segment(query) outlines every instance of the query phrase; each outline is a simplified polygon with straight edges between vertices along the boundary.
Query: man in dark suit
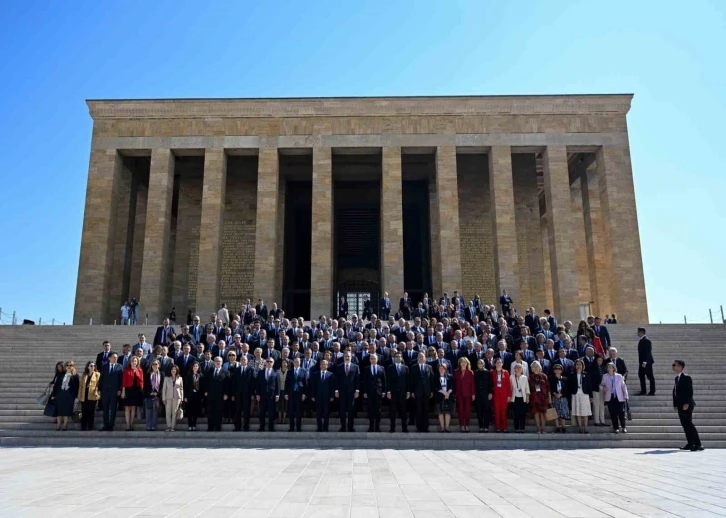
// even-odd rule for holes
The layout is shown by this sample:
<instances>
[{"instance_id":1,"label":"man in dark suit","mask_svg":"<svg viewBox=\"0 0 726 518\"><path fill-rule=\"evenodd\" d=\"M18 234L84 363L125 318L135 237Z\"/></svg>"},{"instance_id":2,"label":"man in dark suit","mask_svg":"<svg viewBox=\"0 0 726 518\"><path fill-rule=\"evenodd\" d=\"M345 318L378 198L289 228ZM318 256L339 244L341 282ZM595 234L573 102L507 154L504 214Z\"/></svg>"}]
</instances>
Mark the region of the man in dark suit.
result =
<instances>
[{"instance_id":1,"label":"man in dark suit","mask_svg":"<svg viewBox=\"0 0 726 518\"><path fill-rule=\"evenodd\" d=\"M174 328L171 326L168 318L163 319L163 325L157 328L154 339L153 345L167 345L167 339L170 334L176 334Z\"/></svg>"},{"instance_id":2,"label":"man in dark suit","mask_svg":"<svg viewBox=\"0 0 726 518\"><path fill-rule=\"evenodd\" d=\"M308 379L308 371L302 368L300 357L293 359L292 367L287 374L285 380L285 399L287 403L290 431L294 431L301 432L301 426L303 403L306 398Z\"/></svg>"},{"instance_id":3,"label":"man in dark suit","mask_svg":"<svg viewBox=\"0 0 726 518\"><path fill-rule=\"evenodd\" d=\"M192 336L195 344L200 343L200 342L204 343L205 339L205 327L201 323L199 316L195 316L193 320L193 324L190 328L189 332Z\"/></svg>"},{"instance_id":4,"label":"man in dark suit","mask_svg":"<svg viewBox=\"0 0 726 518\"><path fill-rule=\"evenodd\" d=\"M609 332L606 326L602 325L602 321L600 317L596 317L593 328L594 333L600 338L603 348L607 350L612 346L610 337Z\"/></svg>"},{"instance_id":5,"label":"man in dark suit","mask_svg":"<svg viewBox=\"0 0 726 518\"><path fill-rule=\"evenodd\" d=\"M374 354L370 356L370 364L363 372L363 389L364 397L367 401L367 406L369 425L368 432L380 432L381 408L381 402L382 398L386 392L386 378L384 369L378 365L378 356Z\"/></svg>"},{"instance_id":6,"label":"man in dark suit","mask_svg":"<svg viewBox=\"0 0 726 518\"><path fill-rule=\"evenodd\" d=\"M338 305L338 312L337 317L338 319L342 318L346 318L347 320L348 314L348 302L347 302L345 297L341 295Z\"/></svg>"},{"instance_id":7,"label":"man in dark suit","mask_svg":"<svg viewBox=\"0 0 726 518\"><path fill-rule=\"evenodd\" d=\"M183 355L176 360L176 364L179 368L180 374L184 379L189 372L190 372L193 364L196 360L191 353L191 346L187 343L183 348Z\"/></svg>"},{"instance_id":8,"label":"man in dark suit","mask_svg":"<svg viewBox=\"0 0 726 518\"><path fill-rule=\"evenodd\" d=\"M692 421L692 416L695 405L693 397L693 387L692 378L687 374L682 371L685 367L685 362L681 360L675 360L672 366L673 370L676 374L673 392L673 407L677 410L679 418L687 439L687 444L679 449L681 450L700 451L704 450L702 445L696 428Z\"/></svg>"},{"instance_id":9,"label":"man in dark suit","mask_svg":"<svg viewBox=\"0 0 726 518\"><path fill-rule=\"evenodd\" d=\"M653 366L654 360L652 354L652 344L646 335L646 330L643 328L638 328L638 335L640 339L638 343L638 348L639 368L638 373L641 389L639 395L646 395L646 386L645 379L648 378L650 387L650 390L647 395L651 396L655 395L655 380L653 372Z\"/></svg>"},{"instance_id":10,"label":"man in dark suit","mask_svg":"<svg viewBox=\"0 0 726 518\"><path fill-rule=\"evenodd\" d=\"M255 393L255 386L256 382L255 369L249 366L247 357L243 355L240 357L239 368L232 371L231 382L231 387L232 400L235 404L234 423L234 427L235 431L249 431L249 426L251 414L251 400Z\"/></svg>"},{"instance_id":11,"label":"man in dark suit","mask_svg":"<svg viewBox=\"0 0 726 518\"><path fill-rule=\"evenodd\" d=\"M310 373L310 391L311 400L315 405L316 410L317 432L327 432L329 423L330 405L334 398L335 390L335 377L328 369L328 360L321 360L319 366L319 371Z\"/></svg>"},{"instance_id":12,"label":"man in dark suit","mask_svg":"<svg viewBox=\"0 0 726 518\"><path fill-rule=\"evenodd\" d=\"M222 415L224 403L228 398L230 390L230 383L229 372L222 369L222 358L217 356L214 360L214 368L208 371L204 381L205 389L204 395L206 400L207 405L208 431L221 431L222 423Z\"/></svg>"},{"instance_id":13,"label":"man in dark suit","mask_svg":"<svg viewBox=\"0 0 726 518\"><path fill-rule=\"evenodd\" d=\"M421 352L418 355L418 361L409 371L410 387L411 395L414 399L415 409L415 419L416 427L418 432L427 433L429 428L428 411L428 404L429 400L433 395L432 391L433 377L433 369L425 362L425 353Z\"/></svg>"},{"instance_id":14,"label":"man in dark suit","mask_svg":"<svg viewBox=\"0 0 726 518\"><path fill-rule=\"evenodd\" d=\"M404 292L402 296L399 301L399 311L402 317L407 320L411 320L411 300L407 292Z\"/></svg>"},{"instance_id":15,"label":"man in dark suit","mask_svg":"<svg viewBox=\"0 0 726 518\"><path fill-rule=\"evenodd\" d=\"M507 294L506 290L502 290L502 294L500 298L500 305L502 310L502 314L505 316L509 315L509 312L513 305L513 301L511 297Z\"/></svg>"},{"instance_id":16,"label":"man in dark suit","mask_svg":"<svg viewBox=\"0 0 726 518\"><path fill-rule=\"evenodd\" d=\"M605 360L603 365L605 366L609 363L614 363L616 367L616 372L622 376L627 379L628 370L625 363L622 359L617 356L617 350L615 347L611 347L608 351L608 358Z\"/></svg>"},{"instance_id":17,"label":"man in dark suit","mask_svg":"<svg viewBox=\"0 0 726 518\"><path fill-rule=\"evenodd\" d=\"M118 399L121 393L122 379L122 368L117 363L117 353L111 352L108 356L108 362L100 369L100 378L99 383L101 395L101 402L103 413L103 426L100 431L112 431L115 424L116 414L118 403Z\"/></svg>"},{"instance_id":18,"label":"man in dark suit","mask_svg":"<svg viewBox=\"0 0 726 518\"><path fill-rule=\"evenodd\" d=\"M391 310L391 304L390 299L387 292L384 292L384 294L380 301L380 312L381 318L384 322L388 320Z\"/></svg>"},{"instance_id":19,"label":"man in dark suit","mask_svg":"<svg viewBox=\"0 0 726 518\"><path fill-rule=\"evenodd\" d=\"M257 400L260 404L260 424L259 431L265 431L265 420L267 419L268 428L270 432L275 432L274 426L276 417L276 404L279 400L280 390L279 378L274 368L274 360L269 356L265 361L265 368L257 373L257 389L256 396Z\"/></svg>"},{"instance_id":20,"label":"man in dark suit","mask_svg":"<svg viewBox=\"0 0 726 518\"><path fill-rule=\"evenodd\" d=\"M498 346L498 350L495 355L495 358L501 358L503 363L503 368L509 372L512 361L513 363L514 358L512 354L506 350L507 344L505 340L500 340L497 345Z\"/></svg>"},{"instance_id":21,"label":"man in dark suit","mask_svg":"<svg viewBox=\"0 0 726 518\"><path fill-rule=\"evenodd\" d=\"M258 314L260 318L261 318L266 321L268 317L268 310L262 299L258 299L258 302L255 308L257 316Z\"/></svg>"},{"instance_id":22,"label":"man in dark suit","mask_svg":"<svg viewBox=\"0 0 726 518\"><path fill-rule=\"evenodd\" d=\"M358 366L352 362L352 356L350 351L345 351L343 358L343 363L337 367L336 378L336 388L335 395L339 400L339 414L341 425L340 432L354 432L354 422L355 400L359 397L360 381L360 372Z\"/></svg>"},{"instance_id":23,"label":"man in dark suit","mask_svg":"<svg viewBox=\"0 0 726 518\"><path fill-rule=\"evenodd\" d=\"M400 416L403 433L408 433L407 424L407 411L406 409L407 401L410 397L409 384L409 370L402 360L401 352L395 352L393 356L395 362L388 367L386 381L387 397L390 403L390 431L395 433L396 425L396 418L399 414Z\"/></svg>"},{"instance_id":24,"label":"man in dark suit","mask_svg":"<svg viewBox=\"0 0 726 518\"><path fill-rule=\"evenodd\" d=\"M108 341L103 341L103 351L98 354L96 358L96 371L100 373L102 372L102 367L106 365L108 362L109 357L111 353L111 343Z\"/></svg>"}]
</instances>

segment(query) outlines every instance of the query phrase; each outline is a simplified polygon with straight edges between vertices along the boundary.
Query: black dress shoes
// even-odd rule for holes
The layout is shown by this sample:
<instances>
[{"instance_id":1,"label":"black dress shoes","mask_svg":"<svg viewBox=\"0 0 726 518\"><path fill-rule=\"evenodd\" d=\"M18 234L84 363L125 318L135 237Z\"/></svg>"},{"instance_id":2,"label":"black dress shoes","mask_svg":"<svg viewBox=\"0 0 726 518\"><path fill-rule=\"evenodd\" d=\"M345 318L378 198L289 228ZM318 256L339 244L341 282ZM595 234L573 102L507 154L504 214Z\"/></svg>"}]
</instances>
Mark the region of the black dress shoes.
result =
<instances>
[{"instance_id":1,"label":"black dress shoes","mask_svg":"<svg viewBox=\"0 0 726 518\"><path fill-rule=\"evenodd\" d=\"M683 446L679 448L679 449L683 451L690 450L693 448L693 445L689 444L687 444Z\"/></svg>"},{"instance_id":2,"label":"black dress shoes","mask_svg":"<svg viewBox=\"0 0 726 518\"><path fill-rule=\"evenodd\" d=\"M689 450L693 452L700 451L704 451L704 447L700 445L698 446L694 446Z\"/></svg>"}]
</instances>

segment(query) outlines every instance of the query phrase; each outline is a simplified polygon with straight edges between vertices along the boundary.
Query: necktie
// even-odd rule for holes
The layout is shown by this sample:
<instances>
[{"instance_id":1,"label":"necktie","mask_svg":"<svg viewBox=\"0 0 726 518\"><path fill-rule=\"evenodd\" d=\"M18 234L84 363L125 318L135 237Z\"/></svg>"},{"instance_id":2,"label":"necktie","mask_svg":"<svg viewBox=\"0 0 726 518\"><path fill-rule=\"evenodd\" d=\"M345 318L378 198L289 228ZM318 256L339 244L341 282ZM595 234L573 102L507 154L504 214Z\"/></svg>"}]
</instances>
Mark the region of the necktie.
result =
<instances>
[{"instance_id":1,"label":"necktie","mask_svg":"<svg viewBox=\"0 0 726 518\"><path fill-rule=\"evenodd\" d=\"M348 364L346 364L345 368L345 372L347 376L349 372L349 368Z\"/></svg>"},{"instance_id":2,"label":"necktie","mask_svg":"<svg viewBox=\"0 0 726 518\"><path fill-rule=\"evenodd\" d=\"M219 373L219 370L217 369L215 369L215 377L217 377Z\"/></svg>"},{"instance_id":3,"label":"necktie","mask_svg":"<svg viewBox=\"0 0 726 518\"><path fill-rule=\"evenodd\" d=\"M324 372L321 372L321 381L324 381Z\"/></svg>"},{"instance_id":4,"label":"necktie","mask_svg":"<svg viewBox=\"0 0 726 518\"><path fill-rule=\"evenodd\" d=\"M397 364L397 373L400 377L401 372L400 368L400 364Z\"/></svg>"}]
</instances>

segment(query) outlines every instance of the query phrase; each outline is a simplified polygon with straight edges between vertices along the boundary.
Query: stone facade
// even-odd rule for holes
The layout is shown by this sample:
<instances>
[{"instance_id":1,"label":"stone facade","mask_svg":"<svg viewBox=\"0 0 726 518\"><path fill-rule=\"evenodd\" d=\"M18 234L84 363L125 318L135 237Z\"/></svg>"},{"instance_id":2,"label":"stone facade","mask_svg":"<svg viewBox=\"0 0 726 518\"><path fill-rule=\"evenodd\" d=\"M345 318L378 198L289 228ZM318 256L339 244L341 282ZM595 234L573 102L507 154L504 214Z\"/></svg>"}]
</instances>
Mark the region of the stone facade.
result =
<instances>
[{"instance_id":1,"label":"stone facade","mask_svg":"<svg viewBox=\"0 0 726 518\"><path fill-rule=\"evenodd\" d=\"M312 234L310 315L331 314L335 289L333 154L354 152L377 153L380 158L381 219L380 282L393 298L405 289L403 275L406 267L402 221L402 155L428 152L434 159L428 176L431 270L427 273L434 297L457 289L468 297L479 294L485 302L496 302L503 286L514 295L516 308L549 306L559 318L579 319L579 303L590 303L591 313L617 313L621 322L646 322L647 311L626 119L632 98L628 95L592 95L588 96L534 96L387 98L88 101L94 122L74 321L113 323L123 299L137 296L153 324L174 306L180 321L189 309L199 314L215 310L222 301L235 310L246 297L281 303L283 295L287 179L280 175L281 154L312 154ZM544 188L538 186L535 160L544 162ZM575 155L587 157L589 166L572 166ZM233 172L237 161L246 163L244 174Z\"/></svg>"}]
</instances>

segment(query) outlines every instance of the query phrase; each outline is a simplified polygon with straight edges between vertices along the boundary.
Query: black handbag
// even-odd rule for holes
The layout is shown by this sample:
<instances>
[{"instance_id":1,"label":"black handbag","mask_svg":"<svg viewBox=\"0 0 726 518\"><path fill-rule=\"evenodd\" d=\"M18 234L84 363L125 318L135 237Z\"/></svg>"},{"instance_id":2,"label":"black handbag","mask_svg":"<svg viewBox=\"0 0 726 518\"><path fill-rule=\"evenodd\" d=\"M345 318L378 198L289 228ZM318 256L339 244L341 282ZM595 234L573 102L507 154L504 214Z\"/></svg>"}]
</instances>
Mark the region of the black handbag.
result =
<instances>
[{"instance_id":1,"label":"black handbag","mask_svg":"<svg viewBox=\"0 0 726 518\"><path fill-rule=\"evenodd\" d=\"M43 415L49 417L57 417L57 409L55 404L50 402L46 404L46 405L43 412Z\"/></svg>"},{"instance_id":2,"label":"black handbag","mask_svg":"<svg viewBox=\"0 0 726 518\"><path fill-rule=\"evenodd\" d=\"M82 414L81 407L81 403L82 402L78 401L75 406L74 409L71 419L74 423L77 423L81 421Z\"/></svg>"}]
</instances>

